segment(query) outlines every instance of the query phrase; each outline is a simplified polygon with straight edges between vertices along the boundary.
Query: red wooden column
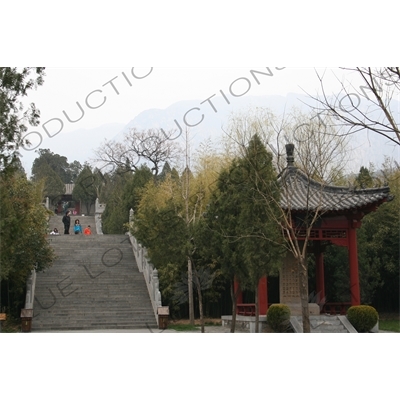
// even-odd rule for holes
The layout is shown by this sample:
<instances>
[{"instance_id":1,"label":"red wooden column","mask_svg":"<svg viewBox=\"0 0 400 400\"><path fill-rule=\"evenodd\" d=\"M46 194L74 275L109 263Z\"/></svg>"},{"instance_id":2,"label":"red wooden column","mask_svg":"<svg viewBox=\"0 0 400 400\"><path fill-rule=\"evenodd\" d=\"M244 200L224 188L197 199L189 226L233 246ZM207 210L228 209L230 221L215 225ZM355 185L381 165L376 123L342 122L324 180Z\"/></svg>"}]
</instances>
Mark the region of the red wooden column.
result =
<instances>
[{"instance_id":1,"label":"red wooden column","mask_svg":"<svg viewBox=\"0 0 400 400\"><path fill-rule=\"evenodd\" d=\"M315 252L316 262L316 289L319 303L324 303L325 301L325 292L324 271L324 262L323 253L319 250Z\"/></svg>"},{"instance_id":2,"label":"red wooden column","mask_svg":"<svg viewBox=\"0 0 400 400\"><path fill-rule=\"evenodd\" d=\"M361 304L360 290L359 277L358 252L357 243L357 236L356 229L361 225L360 221L352 220L350 222L350 226L348 230L348 240L349 246L348 250L349 254L350 278L350 282L351 302L352 306Z\"/></svg>"},{"instance_id":3,"label":"red wooden column","mask_svg":"<svg viewBox=\"0 0 400 400\"><path fill-rule=\"evenodd\" d=\"M238 279L234 278L234 293L236 293L239 288L239 293L238 295L236 304L242 304L243 302L243 295L241 290L240 289L240 283L236 280Z\"/></svg>"},{"instance_id":4,"label":"red wooden column","mask_svg":"<svg viewBox=\"0 0 400 400\"><path fill-rule=\"evenodd\" d=\"M264 277L260 279L258 286L258 291L259 297L258 301L259 315L266 315L268 310L268 299L267 278L265 275Z\"/></svg>"}]
</instances>

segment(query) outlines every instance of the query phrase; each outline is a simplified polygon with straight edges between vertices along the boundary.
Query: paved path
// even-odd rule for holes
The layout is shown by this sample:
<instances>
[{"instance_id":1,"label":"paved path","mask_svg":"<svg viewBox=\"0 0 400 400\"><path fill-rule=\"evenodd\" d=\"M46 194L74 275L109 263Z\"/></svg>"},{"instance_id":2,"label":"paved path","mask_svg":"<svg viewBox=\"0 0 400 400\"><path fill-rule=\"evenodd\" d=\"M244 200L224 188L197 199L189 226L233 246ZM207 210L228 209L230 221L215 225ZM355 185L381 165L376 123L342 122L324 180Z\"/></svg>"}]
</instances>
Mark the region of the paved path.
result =
<instances>
[{"instance_id":1,"label":"paved path","mask_svg":"<svg viewBox=\"0 0 400 400\"><path fill-rule=\"evenodd\" d=\"M164 333L162 334L169 333L201 333L200 329L197 331L176 331L172 329L168 329L164 330L149 328L151 329L130 329L120 330L116 329L98 330L78 330L68 331L34 332L31 333ZM205 333L230 333L230 327L214 326L205 326ZM380 330L379 333L399 333L395 332L384 331ZM250 333L244 331L236 330L236 333Z\"/></svg>"},{"instance_id":2,"label":"paved path","mask_svg":"<svg viewBox=\"0 0 400 400\"><path fill-rule=\"evenodd\" d=\"M201 330L195 331L176 331L172 329L168 329L164 330L156 329L148 328L150 329L128 329L120 330L116 329L98 330L83 330L61 331L52 331L48 333L201 333ZM214 326L205 326L205 333L230 333L230 327ZM237 333L249 333L237 330L236 334ZM40 332L31 332L34 333L47 333L42 331Z\"/></svg>"}]
</instances>

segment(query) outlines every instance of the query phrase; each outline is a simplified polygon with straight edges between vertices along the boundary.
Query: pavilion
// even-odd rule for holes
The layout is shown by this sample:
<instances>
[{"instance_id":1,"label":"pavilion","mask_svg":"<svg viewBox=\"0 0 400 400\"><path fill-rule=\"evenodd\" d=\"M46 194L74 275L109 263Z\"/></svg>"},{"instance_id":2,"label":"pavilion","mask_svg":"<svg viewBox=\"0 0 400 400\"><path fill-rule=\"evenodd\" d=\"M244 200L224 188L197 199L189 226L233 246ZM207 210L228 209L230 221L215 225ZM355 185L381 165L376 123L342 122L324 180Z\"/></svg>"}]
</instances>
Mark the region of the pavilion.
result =
<instances>
[{"instance_id":1,"label":"pavilion","mask_svg":"<svg viewBox=\"0 0 400 400\"><path fill-rule=\"evenodd\" d=\"M310 314L318 314L322 311L333 314L345 314L349 306L361 304L357 241L357 230L361 225L364 216L376 210L382 203L393 200L388 186L376 188L360 189L327 185L310 178L295 165L293 144L287 144L286 148L287 158L287 166L278 178L281 188L281 208L290 215L296 237L299 242L305 239L307 226L305 222L309 217L317 216L316 221L309 229L307 251L315 253L317 303L309 304ZM346 247L348 251L348 255L350 275L349 289L351 297L351 303L333 304L325 301L324 259L323 255L325 248L330 244ZM279 286L280 302L286 304L290 307L292 315L301 315L299 275L296 259L289 251L280 272ZM268 308L267 277L260 279L259 288L259 315L266 315ZM237 315L255 315L251 305L242 304L242 295L239 293Z\"/></svg>"}]
</instances>

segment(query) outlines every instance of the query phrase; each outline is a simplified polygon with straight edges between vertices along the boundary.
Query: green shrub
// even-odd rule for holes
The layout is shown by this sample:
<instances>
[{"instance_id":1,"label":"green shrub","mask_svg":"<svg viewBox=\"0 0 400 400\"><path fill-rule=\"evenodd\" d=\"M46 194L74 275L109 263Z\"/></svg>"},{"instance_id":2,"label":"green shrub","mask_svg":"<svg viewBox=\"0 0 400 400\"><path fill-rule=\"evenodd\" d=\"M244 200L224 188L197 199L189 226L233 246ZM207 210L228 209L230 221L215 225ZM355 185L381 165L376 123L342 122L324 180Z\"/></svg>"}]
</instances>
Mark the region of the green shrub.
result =
<instances>
[{"instance_id":1,"label":"green shrub","mask_svg":"<svg viewBox=\"0 0 400 400\"><path fill-rule=\"evenodd\" d=\"M287 332L290 327L290 315L291 315L289 307L283 304L274 304L269 307L267 315L267 321L268 325L272 328L274 332L282 333L283 332Z\"/></svg>"},{"instance_id":2,"label":"green shrub","mask_svg":"<svg viewBox=\"0 0 400 400\"><path fill-rule=\"evenodd\" d=\"M375 326L378 321L379 315L375 308L369 306L363 305L358 306L353 306L349 308L347 313L347 317L349 321L359 333L363 333L368 332Z\"/></svg>"}]
</instances>

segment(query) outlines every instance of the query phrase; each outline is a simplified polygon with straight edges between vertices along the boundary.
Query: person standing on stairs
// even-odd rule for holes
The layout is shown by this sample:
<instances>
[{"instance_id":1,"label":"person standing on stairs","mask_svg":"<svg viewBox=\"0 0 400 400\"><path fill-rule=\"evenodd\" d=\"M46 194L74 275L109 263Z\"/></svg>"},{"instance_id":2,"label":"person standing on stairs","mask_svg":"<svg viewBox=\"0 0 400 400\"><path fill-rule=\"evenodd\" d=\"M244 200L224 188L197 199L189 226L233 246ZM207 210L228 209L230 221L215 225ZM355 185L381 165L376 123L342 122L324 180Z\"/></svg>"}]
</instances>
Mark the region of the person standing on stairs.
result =
<instances>
[{"instance_id":1,"label":"person standing on stairs","mask_svg":"<svg viewBox=\"0 0 400 400\"><path fill-rule=\"evenodd\" d=\"M64 234L69 234L70 224L70 211L67 211L62 220L62 221L64 225Z\"/></svg>"}]
</instances>

